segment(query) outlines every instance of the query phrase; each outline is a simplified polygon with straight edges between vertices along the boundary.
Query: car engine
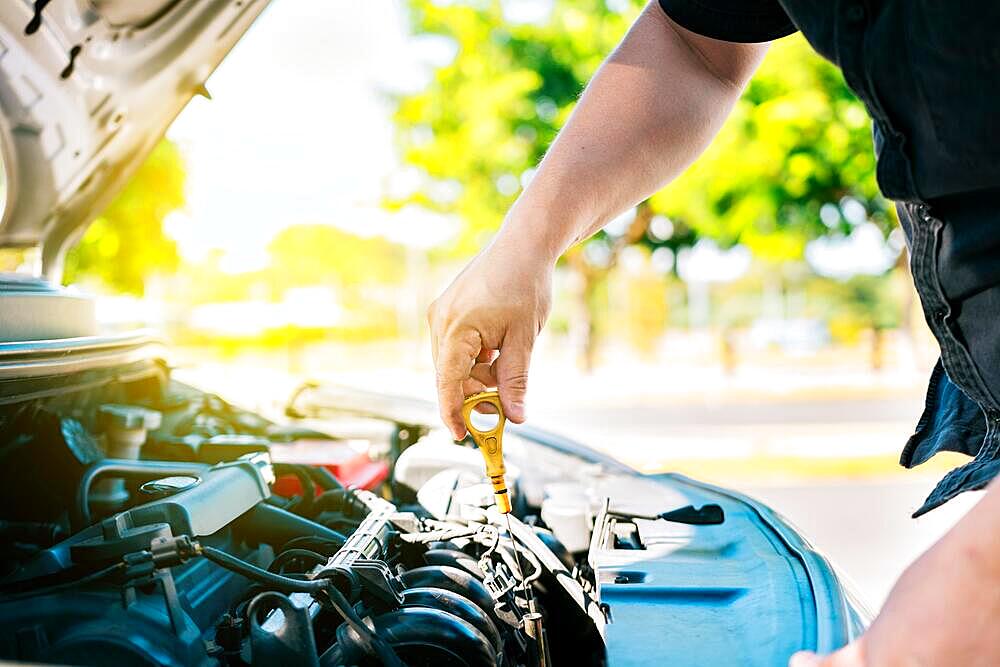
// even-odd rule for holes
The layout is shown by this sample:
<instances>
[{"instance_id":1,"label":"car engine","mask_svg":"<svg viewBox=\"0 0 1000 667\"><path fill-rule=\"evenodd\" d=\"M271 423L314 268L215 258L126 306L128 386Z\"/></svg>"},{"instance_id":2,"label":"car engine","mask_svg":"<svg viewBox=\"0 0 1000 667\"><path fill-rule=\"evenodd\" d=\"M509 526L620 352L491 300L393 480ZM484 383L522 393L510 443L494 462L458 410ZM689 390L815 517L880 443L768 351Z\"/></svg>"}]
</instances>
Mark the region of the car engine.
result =
<instances>
[{"instance_id":1,"label":"car engine","mask_svg":"<svg viewBox=\"0 0 1000 667\"><path fill-rule=\"evenodd\" d=\"M483 458L471 437L457 444L441 426L435 405L422 400L310 383L296 389L282 409L249 411L180 381L168 365L162 343L145 331L98 335L90 318L67 318L75 297L28 279L0 283L0 562L0 660L79 665L478 665L783 664L797 650L832 651L860 635L868 618L828 562L772 510L736 492L671 473L643 474L584 444L528 425L506 424L503 439L505 478L513 513L500 515ZM245 394L265 398L273 391L262 382Z\"/></svg>"},{"instance_id":2,"label":"car engine","mask_svg":"<svg viewBox=\"0 0 1000 667\"><path fill-rule=\"evenodd\" d=\"M140 665L493 665L604 664L605 654L601 631L607 612L596 600L596 581L585 556L590 530L562 529L579 543L567 548L543 520L540 509L514 487L515 510L509 522L495 510L474 449L442 440L416 421L384 418L382 450L373 436L364 451L351 448L353 436L308 406L307 387L289 403L290 423L279 425L173 380L164 373L129 381L127 375L84 391L45 391L0 407L0 658L44 663ZM349 412L352 402L323 402Z\"/></svg>"}]
</instances>

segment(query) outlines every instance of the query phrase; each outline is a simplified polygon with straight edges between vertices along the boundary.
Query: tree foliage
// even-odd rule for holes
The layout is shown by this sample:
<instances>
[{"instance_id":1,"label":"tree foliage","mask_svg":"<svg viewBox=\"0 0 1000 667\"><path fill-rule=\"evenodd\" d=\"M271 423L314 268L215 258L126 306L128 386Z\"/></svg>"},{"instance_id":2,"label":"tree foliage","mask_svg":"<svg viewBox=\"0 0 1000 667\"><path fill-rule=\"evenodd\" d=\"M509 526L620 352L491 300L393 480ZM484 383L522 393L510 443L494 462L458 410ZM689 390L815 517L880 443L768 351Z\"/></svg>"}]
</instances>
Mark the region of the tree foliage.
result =
<instances>
[{"instance_id":1,"label":"tree foliage","mask_svg":"<svg viewBox=\"0 0 1000 667\"><path fill-rule=\"evenodd\" d=\"M437 69L428 88L400 99L395 118L405 161L424 171L426 186L396 205L413 202L435 209L459 214L467 225L454 250L464 255L477 248L498 225L528 175L570 113L583 86L623 34L640 9L638 3L607 3L602 0L556 0L548 19L540 23L511 23L499 1L436 3L431 0L409 0L413 30L450 39L457 50L453 61ZM850 92L837 69L814 53L799 35L776 42L718 138L690 171L648 201L624 241L675 247L692 243L699 236L711 237L724 245L745 243L760 257L777 260L801 258L806 241L818 236L846 231L846 219L821 221L820 207L852 197L887 230L886 203L877 195L868 119L862 105ZM667 214L674 222L672 236L663 239L634 228L656 213ZM622 240L601 232L589 242L621 249ZM457 195L438 197L441 181L458 183Z\"/></svg>"},{"instance_id":2,"label":"tree foliage","mask_svg":"<svg viewBox=\"0 0 1000 667\"><path fill-rule=\"evenodd\" d=\"M167 140L162 140L118 196L90 226L79 243L71 249L66 258L64 280L68 283L93 277L114 291L143 295L148 277L152 274L174 272L180 263L176 243L164 234L163 223L166 216L184 205L185 170L182 157L176 145Z\"/></svg>"},{"instance_id":3,"label":"tree foliage","mask_svg":"<svg viewBox=\"0 0 1000 667\"><path fill-rule=\"evenodd\" d=\"M544 24L513 23L506 19L500 2L438 4L428 0L412 0L409 4L414 32L449 38L458 50L454 60L436 70L432 82L422 91L400 98L395 118L404 161L421 169L428 176L424 187L407 199L392 204L416 203L436 210L459 214L466 224L454 250L461 254L472 253L497 226L518 192L524 173L536 164L570 112L586 81L620 38L637 12L632 5L623 14L610 10L603 0L562 0L554 4L551 19ZM457 197L436 197L439 182L453 182L461 186Z\"/></svg>"},{"instance_id":4,"label":"tree foliage","mask_svg":"<svg viewBox=\"0 0 1000 667\"><path fill-rule=\"evenodd\" d=\"M874 176L875 165L869 120L861 102L852 94L836 67L815 54L799 34L775 43L718 136L698 161L681 177L650 200L655 209L725 245L743 242L759 257L771 260L801 259L806 242L822 235L848 233L851 223L839 210L836 219L819 215L824 204L838 205L851 199L864 206L869 218L880 224L886 234L892 220L885 200L879 195Z\"/></svg>"}]
</instances>

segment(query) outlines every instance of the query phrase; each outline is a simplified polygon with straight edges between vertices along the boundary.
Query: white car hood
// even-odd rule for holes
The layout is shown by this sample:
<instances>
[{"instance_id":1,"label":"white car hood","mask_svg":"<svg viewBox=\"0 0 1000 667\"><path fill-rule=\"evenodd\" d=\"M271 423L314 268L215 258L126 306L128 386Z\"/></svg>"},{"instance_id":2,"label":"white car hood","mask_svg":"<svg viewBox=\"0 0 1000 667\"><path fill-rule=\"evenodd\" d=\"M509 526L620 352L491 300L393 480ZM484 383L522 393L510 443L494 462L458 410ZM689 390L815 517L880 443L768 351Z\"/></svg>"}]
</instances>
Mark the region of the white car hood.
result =
<instances>
[{"instance_id":1,"label":"white car hood","mask_svg":"<svg viewBox=\"0 0 1000 667\"><path fill-rule=\"evenodd\" d=\"M49 279L59 281L64 252L119 191L163 135L174 118L195 94L206 94L205 81L270 0L8 0L0 4L0 137L7 183L6 203L0 223L0 247L42 246L43 270Z\"/></svg>"}]
</instances>

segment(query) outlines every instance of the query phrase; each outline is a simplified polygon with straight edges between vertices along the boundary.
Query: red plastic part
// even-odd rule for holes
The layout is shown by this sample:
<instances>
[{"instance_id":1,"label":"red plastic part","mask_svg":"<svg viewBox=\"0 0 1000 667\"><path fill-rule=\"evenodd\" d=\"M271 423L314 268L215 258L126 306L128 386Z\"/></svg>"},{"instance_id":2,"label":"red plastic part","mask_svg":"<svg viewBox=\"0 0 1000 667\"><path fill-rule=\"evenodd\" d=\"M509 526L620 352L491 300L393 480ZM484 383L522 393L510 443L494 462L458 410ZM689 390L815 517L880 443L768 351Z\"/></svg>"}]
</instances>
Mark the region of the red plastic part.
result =
<instances>
[{"instance_id":1,"label":"red plastic part","mask_svg":"<svg viewBox=\"0 0 1000 667\"><path fill-rule=\"evenodd\" d=\"M289 463L321 466L327 469L345 486L374 490L388 478L389 472L388 464L383 461L373 461L367 453L350 442L318 439L302 439L286 444L276 444L271 447L271 459L277 463ZM284 496L300 495L303 489L297 477L290 475L278 477L272 489L276 494Z\"/></svg>"}]
</instances>

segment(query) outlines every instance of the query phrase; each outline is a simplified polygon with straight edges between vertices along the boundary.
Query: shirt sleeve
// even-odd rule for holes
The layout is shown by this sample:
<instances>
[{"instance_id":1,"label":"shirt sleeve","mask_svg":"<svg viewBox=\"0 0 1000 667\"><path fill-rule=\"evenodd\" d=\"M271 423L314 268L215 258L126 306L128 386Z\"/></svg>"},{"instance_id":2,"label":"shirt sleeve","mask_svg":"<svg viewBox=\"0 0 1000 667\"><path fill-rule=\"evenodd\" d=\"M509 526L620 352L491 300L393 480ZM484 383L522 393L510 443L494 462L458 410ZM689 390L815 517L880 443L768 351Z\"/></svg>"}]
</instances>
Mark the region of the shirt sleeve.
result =
<instances>
[{"instance_id":1,"label":"shirt sleeve","mask_svg":"<svg viewBox=\"0 0 1000 667\"><path fill-rule=\"evenodd\" d=\"M668 17L686 29L704 36L725 41L747 43L766 42L794 33L797 29L783 8L777 0L659 0L659 5Z\"/></svg>"}]
</instances>

